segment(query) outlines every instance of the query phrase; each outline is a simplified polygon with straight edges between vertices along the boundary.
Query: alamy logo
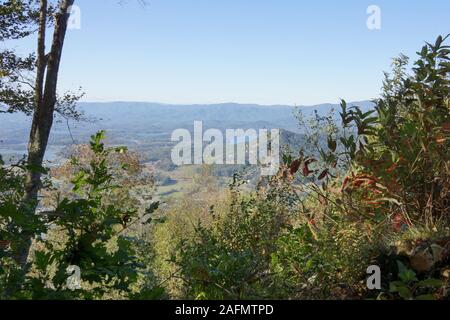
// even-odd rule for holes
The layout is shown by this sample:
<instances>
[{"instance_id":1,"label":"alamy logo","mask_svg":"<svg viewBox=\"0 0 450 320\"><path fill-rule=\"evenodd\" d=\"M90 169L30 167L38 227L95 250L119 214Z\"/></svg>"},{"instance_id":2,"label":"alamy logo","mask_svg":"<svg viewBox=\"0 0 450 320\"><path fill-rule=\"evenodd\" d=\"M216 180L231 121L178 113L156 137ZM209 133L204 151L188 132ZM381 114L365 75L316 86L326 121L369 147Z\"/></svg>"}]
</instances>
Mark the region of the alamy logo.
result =
<instances>
[{"instance_id":1,"label":"alamy logo","mask_svg":"<svg viewBox=\"0 0 450 320\"><path fill-rule=\"evenodd\" d=\"M366 284L368 289L371 290L381 290L381 270L379 266L375 265L372 265L367 268L367 272L368 276Z\"/></svg>"},{"instance_id":2,"label":"alamy logo","mask_svg":"<svg viewBox=\"0 0 450 320\"><path fill-rule=\"evenodd\" d=\"M67 288L72 291L76 290L81 289L81 271L79 267L74 265L71 265L67 267L66 271L69 276L66 281Z\"/></svg>"},{"instance_id":3,"label":"alamy logo","mask_svg":"<svg viewBox=\"0 0 450 320\"><path fill-rule=\"evenodd\" d=\"M225 164L231 165L238 164L243 165L247 164L260 166L262 176L268 176L275 175L278 171L280 164L280 134L279 129L262 129L258 130L252 129L227 129L224 135L219 129L209 129L203 132L203 121L195 121L194 125L193 138L190 131L186 129L177 129L172 134L171 140L179 143L172 149L171 158L173 163L178 166L196 164L220 165Z\"/></svg>"},{"instance_id":4,"label":"alamy logo","mask_svg":"<svg viewBox=\"0 0 450 320\"><path fill-rule=\"evenodd\" d=\"M369 16L367 20L367 28L370 30L381 30L381 9L379 6L375 5L370 5L367 9L367 13Z\"/></svg>"},{"instance_id":5,"label":"alamy logo","mask_svg":"<svg viewBox=\"0 0 450 320\"><path fill-rule=\"evenodd\" d=\"M78 30L81 29L81 11L80 7L76 5L73 5L68 8L67 13L69 14L69 18L67 24L67 28L70 29L74 29Z\"/></svg>"}]
</instances>

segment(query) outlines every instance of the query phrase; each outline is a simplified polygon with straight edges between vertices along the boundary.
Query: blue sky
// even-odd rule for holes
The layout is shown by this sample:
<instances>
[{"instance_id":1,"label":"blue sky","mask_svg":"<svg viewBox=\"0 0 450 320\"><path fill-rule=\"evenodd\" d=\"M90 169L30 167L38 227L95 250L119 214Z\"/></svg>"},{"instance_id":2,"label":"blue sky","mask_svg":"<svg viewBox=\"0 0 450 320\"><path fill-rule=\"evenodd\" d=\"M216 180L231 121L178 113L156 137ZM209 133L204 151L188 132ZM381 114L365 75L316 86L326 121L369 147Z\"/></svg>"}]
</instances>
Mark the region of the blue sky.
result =
<instances>
[{"instance_id":1,"label":"blue sky","mask_svg":"<svg viewBox=\"0 0 450 320\"><path fill-rule=\"evenodd\" d=\"M209 103L226 102L309 105L337 101L340 97L353 101L375 98L379 93L384 70L389 70L391 58L402 52L412 57L425 41L432 41L440 34L450 33L450 0L413 1L401 0L318 0L312 1L290 0L148 0L149 4L145 9L133 0L121 5L117 4L118 0L75 0L81 10L81 30L69 30L64 51L60 85L61 90L83 86L87 101L149 101L171 103ZM382 30L372 31L366 27L368 6L374 4L381 7ZM31 48L31 43L20 43L20 49Z\"/></svg>"}]
</instances>

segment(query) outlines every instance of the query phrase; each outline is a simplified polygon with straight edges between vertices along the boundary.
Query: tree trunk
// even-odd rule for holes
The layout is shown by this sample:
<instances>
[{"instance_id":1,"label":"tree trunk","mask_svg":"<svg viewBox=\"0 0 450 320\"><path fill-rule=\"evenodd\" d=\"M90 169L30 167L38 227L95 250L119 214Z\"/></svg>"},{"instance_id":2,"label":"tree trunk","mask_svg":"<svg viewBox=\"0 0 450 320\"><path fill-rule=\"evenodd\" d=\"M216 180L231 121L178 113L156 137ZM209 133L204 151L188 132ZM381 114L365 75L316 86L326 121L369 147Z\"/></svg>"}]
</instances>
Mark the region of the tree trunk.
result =
<instances>
[{"instance_id":1,"label":"tree trunk","mask_svg":"<svg viewBox=\"0 0 450 320\"><path fill-rule=\"evenodd\" d=\"M51 50L49 54L45 56L45 32L47 20L47 0L40 0L40 19L38 41L37 66L37 72L35 90L35 106L28 147L28 163L29 168L27 173L25 185L25 201L26 206L25 210L30 214L35 214L38 198L38 194L41 184L41 170L53 121L55 107L57 100L56 92L59 69L64 41L67 29L67 25L70 14L68 11L73 4L75 0L62 0L60 4L59 11L55 15L55 22L53 38ZM25 243L18 253L17 261L24 269L26 264L32 239L31 235L25 235Z\"/></svg>"}]
</instances>

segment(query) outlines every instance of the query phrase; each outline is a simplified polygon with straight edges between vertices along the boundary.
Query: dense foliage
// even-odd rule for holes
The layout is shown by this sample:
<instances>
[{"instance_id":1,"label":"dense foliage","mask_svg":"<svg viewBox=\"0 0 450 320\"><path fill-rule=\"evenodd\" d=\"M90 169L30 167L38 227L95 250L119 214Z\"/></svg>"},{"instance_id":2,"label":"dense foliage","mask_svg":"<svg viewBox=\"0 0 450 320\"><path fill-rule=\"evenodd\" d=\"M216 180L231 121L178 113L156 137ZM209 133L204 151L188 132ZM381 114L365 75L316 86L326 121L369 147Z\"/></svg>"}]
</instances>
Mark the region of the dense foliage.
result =
<instances>
[{"instance_id":1,"label":"dense foliage","mask_svg":"<svg viewBox=\"0 0 450 320\"><path fill-rule=\"evenodd\" d=\"M449 139L450 129L450 47L445 45L446 39L439 37L435 43L424 45L410 73L408 57L394 59L394 72L386 75L382 93L373 110L365 112L342 101L339 123L334 116L316 117L307 125L309 146L283 154L283 164L276 176L261 179L256 189L249 191L245 180L235 175L227 190L221 189L215 182L211 168L203 167L184 198L178 198L162 206L153 200L153 183L150 175L140 163L138 156L121 147L105 148L103 131L94 135L89 146L76 147L71 161L51 170L30 167L23 161L15 165L5 165L0 159L0 297L4 299L30 298L41 299L152 299L156 298L231 299L279 298L292 299L448 299L450 282ZM48 177L42 188L36 214L31 219L23 213L37 204L23 202L24 172L28 170L39 170ZM33 241L32 251L25 271L16 264L15 259L20 242L32 235ZM382 271L382 290L369 290L366 285L367 267L378 264ZM78 267L81 281L74 286L70 281Z\"/></svg>"},{"instance_id":2,"label":"dense foliage","mask_svg":"<svg viewBox=\"0 0 450 320\"><path fill-rule=\"evenodd\" d=\"M1 211L2 223L2 271L5 272L1 285L4 294L12 297L41 299L48 298L83 298L88 299L113 297L120 298L132 297L134 290L147 290L138 286L140 275L146 274L145 266L136 254L139 247L136 232L129 228L137 222L144 223L144 217L139 215L138 209L130 203L121 203L122 198L115 192L124 187L117 184L117 180L126 177L130 168L129 163L122 162L126 157L114 157L115 154L125 155L127 149L119 147L111 149L106 148L102 142L105 133L100 132L92 137L90 147L91 155L89 164L81 162L79 158L72 158L73 174L71 178L72 192L62 199L61 193L56 193L57 198L53 208L39 208L34 221L24 221L20 212L21 194L16 194L21 188L21 176L10 176L9 171L15 169L2 169L2 178L8 184L1 184L4 188ZM33 232L35 241L32 261L29 266L27 276L15 278L16 267L13 259L6 259L14 253L15 241L20 241L20 234L26 231ZM72 289L67 280L74 271L74 267L79 268L81 278L76 291ZM144 213L149 216L157 207L157 203L151 202ZM53 189L49 184L48 189Z\"/></svg>"},{"instance_id":3,"label":"dense foliage","mask_svg":"<svg viewBox=\"0 0 450 320\"><path fill-rule=\"evenodd\" d=\"M340 115L341 123L336 123L332 117L317 117L307 126L310 130L309 145L298 153L287 153L284 157L284 164L278 175L260 183L258 190L249 194L238 192L241 181L235 180L230 189L225 208L211 207L212 220L196 225L188 236L181 236L177 254L171 254L172 270L178 270L182 285L181 296L196 299L287 298L334 298L427 299L448 298L450 241L449 234L449 96L449 47L444 45L445 39L439 37L435 44L427 44L420 52L411 74L407 73L408 58L402 56L394 61L393 75L386 74L382 97L376 101L374 110L363 112L359 107L350 107L342 100ZM383 287L381 291L370 291L365 284L367 267L376 264L383 270Z\"/></svg>"}]
</instances>

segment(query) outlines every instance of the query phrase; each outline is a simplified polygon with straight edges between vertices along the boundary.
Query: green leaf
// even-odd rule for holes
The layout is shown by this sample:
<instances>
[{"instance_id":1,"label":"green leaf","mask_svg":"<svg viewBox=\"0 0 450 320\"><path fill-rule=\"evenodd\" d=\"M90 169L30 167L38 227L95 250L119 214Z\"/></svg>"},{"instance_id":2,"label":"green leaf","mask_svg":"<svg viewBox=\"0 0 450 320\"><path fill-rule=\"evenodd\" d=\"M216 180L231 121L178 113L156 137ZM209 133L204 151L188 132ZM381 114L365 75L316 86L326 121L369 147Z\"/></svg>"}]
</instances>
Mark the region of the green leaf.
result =
<instances>
[{"instance_id":1,"label":"green leaf","mask_svg":"<svg viewBox=\"0 0 450 320\"><path fill-rule=\"evenodd\" d=\"M413 297L410 289L406 287L398 287L398 292L400 296L401 297L406 300L410 300Z\"/></svg>"},{"instance_id":2,"label":"green leaf","mask_svg":"<svg viewBox=\"0 0 450 320\"><path fill-rule=\"evenodd\" d=\"M389 289L391 293L395 293L398 292L398 288L406 285L403 282L399 281L394 281L389 284Z\"/></svg>"},{"instance_id":3,"label":"green leaf","mask_svg":"<svg viewBox=\"0 0 450 320\"><path fill-rule=\"evenodd\" d=\"M331 135L328 138L328 148L333 152L335 152L337 147L337 143L333 138Z\"/></svg>"},{"instance_id":4,"label":"green leaf","mask_svg":"<svg viewBox=\"0 0 450 320\"><path fill-rule=\"evenodd\" d=\"M414 281L417 281L416 274L415 272L407 268L401 261L397 261L397 265L399 270L399 276L401 280L407 283Z\"/></svg>"},{"instance_id":5,"label":"green leaf","mask_svg":"<svg viewBox=\"0 0 450 320\"><path fill-rule=\"evenodd\" d=\"M25 167L27 167L27 169L34 173L47 174L49 170L41 166L29 164Z\"/></svg>"},{"instance_id":6,"label":"green leaf","mask_svg":"<svg viewBox=\"0 0 450 320\"><path fill-rule=\"evenodd\" d=\"M435 279L431 278L418 282L417 285L419 287L424 287L439 288L443 286L444 286L444 282L438 279Z\"/></svg>"},{"instance_id":7,"label":"green leaf","mask_svg":"<svg viewBox=\"0 0 450 320\"><path fill-rule=\"evenodd\" d=\"M94 153L98 154L104 151L104 145L102 142L105 138L105 131L103 130L96 133L96 134L91 136L91 140L90 142L91 148L94 152Z\"/></svg>"},{"instance_id":8,"label":"green leaf","mask_svg":"<svg viewBox=\"0 0 450 320\"><path fill-rule=\"evenodd\" d=\"M153 202L146 210L146 214L150 214L155 212L159 207L160 203L158 200L157 202Z\"/></svg>"},{"instance_id":9,"label":"green leaf","mask_svg":"<svg viewBox=\"0 0 450 320\"><path fill-rule=\"evenodd\" d=\"M50 258L50 254L41 251L37 251L36 253L35 251L35 257L34 262L38 270L45 272L49 264Z\"/></svg>"},{"instance_id":10,"label":"green leaf","mask_svg":"<svg viewBox=\"0 0 450 320\"><path fill-rule=\"evenodd\" d=\"M427 294L425 295L421 295L416 297L416 300L436 300L435 296L431 294Z\"/></svg>"},{"instance_id":11,"label":"green leaf","mask_svg":"<svg viewBox=\"0 0 450 320\"><path fill-rule=\"evenodd\" d=\"M443 42L443 38L440 34L440 37L439 35L436 41L435 46L436 49L441 47L441 46Z\"/></svg>"},{"instance_id":12,"label":"green leaf","mask_svg":"<svg viewBox=\"0 0 450 320\"><path fill-rule=\"evenodd\" d=\"M390 283L390 292L393 293L398 293L400 296L401 297L408 300L412 298L412 294L410 289L402 282L398 281L396 281Z\"/></svg>"},{"instance_id":13,"label":"green leaf","mask_svg":"<svg viewBox=\"0 0 450 320\"><path fill-rule=\"evenodd\" d=\"M162 224L166 223L168 219L166 218L168 217L163 217L159 218L149 219L148 222L151 222L157 224Z\"/></svg>"},{"instance_id":14,"label":"green leaf","mask_svg":"<svg viewBox=\"0 0 450 320\"><path fill-rule=\"evenodd\" d=\"M75 186L73 186L73 191L75 192L79 190L80 190L81 187L86 184L86 175L84 171L81 171L77 173L77 175L72 179L71 183Z\"/></svg>"},{"instance_id":15,"label":"green leaf","mask_svg":"<svg viewBox=\"0 0 450 320\"><path fill-rule=\"evenodd\" d=\"M140 291L138 295L137 293L135 296L132 296L137 300L157 300L162 298L165 293L165 289L161 287L154 287L156 288L145 289Z\"/></svg>"},{"instance_id":16,"label":"green leaf","mask_svg":"<svg viewBox=\"0 0 450 320\"><path fill-rule=\"evenodd\" d=\"M271 256L271 261L272 265L277 265L279 262L279 257L276 253L272 253Z\"/></svg>"},{"instance_id":17,"label":"green leaf","mask_svg":"<svg viewBox=\"0 0 450 320\"><path fill-rule=\"evenodd\" d=\"M116 153L124 154L125 153L128 151L128 148L124 146L119 146L121 147L117 147L114 149Z\"/></svg>"}]
</instances>

